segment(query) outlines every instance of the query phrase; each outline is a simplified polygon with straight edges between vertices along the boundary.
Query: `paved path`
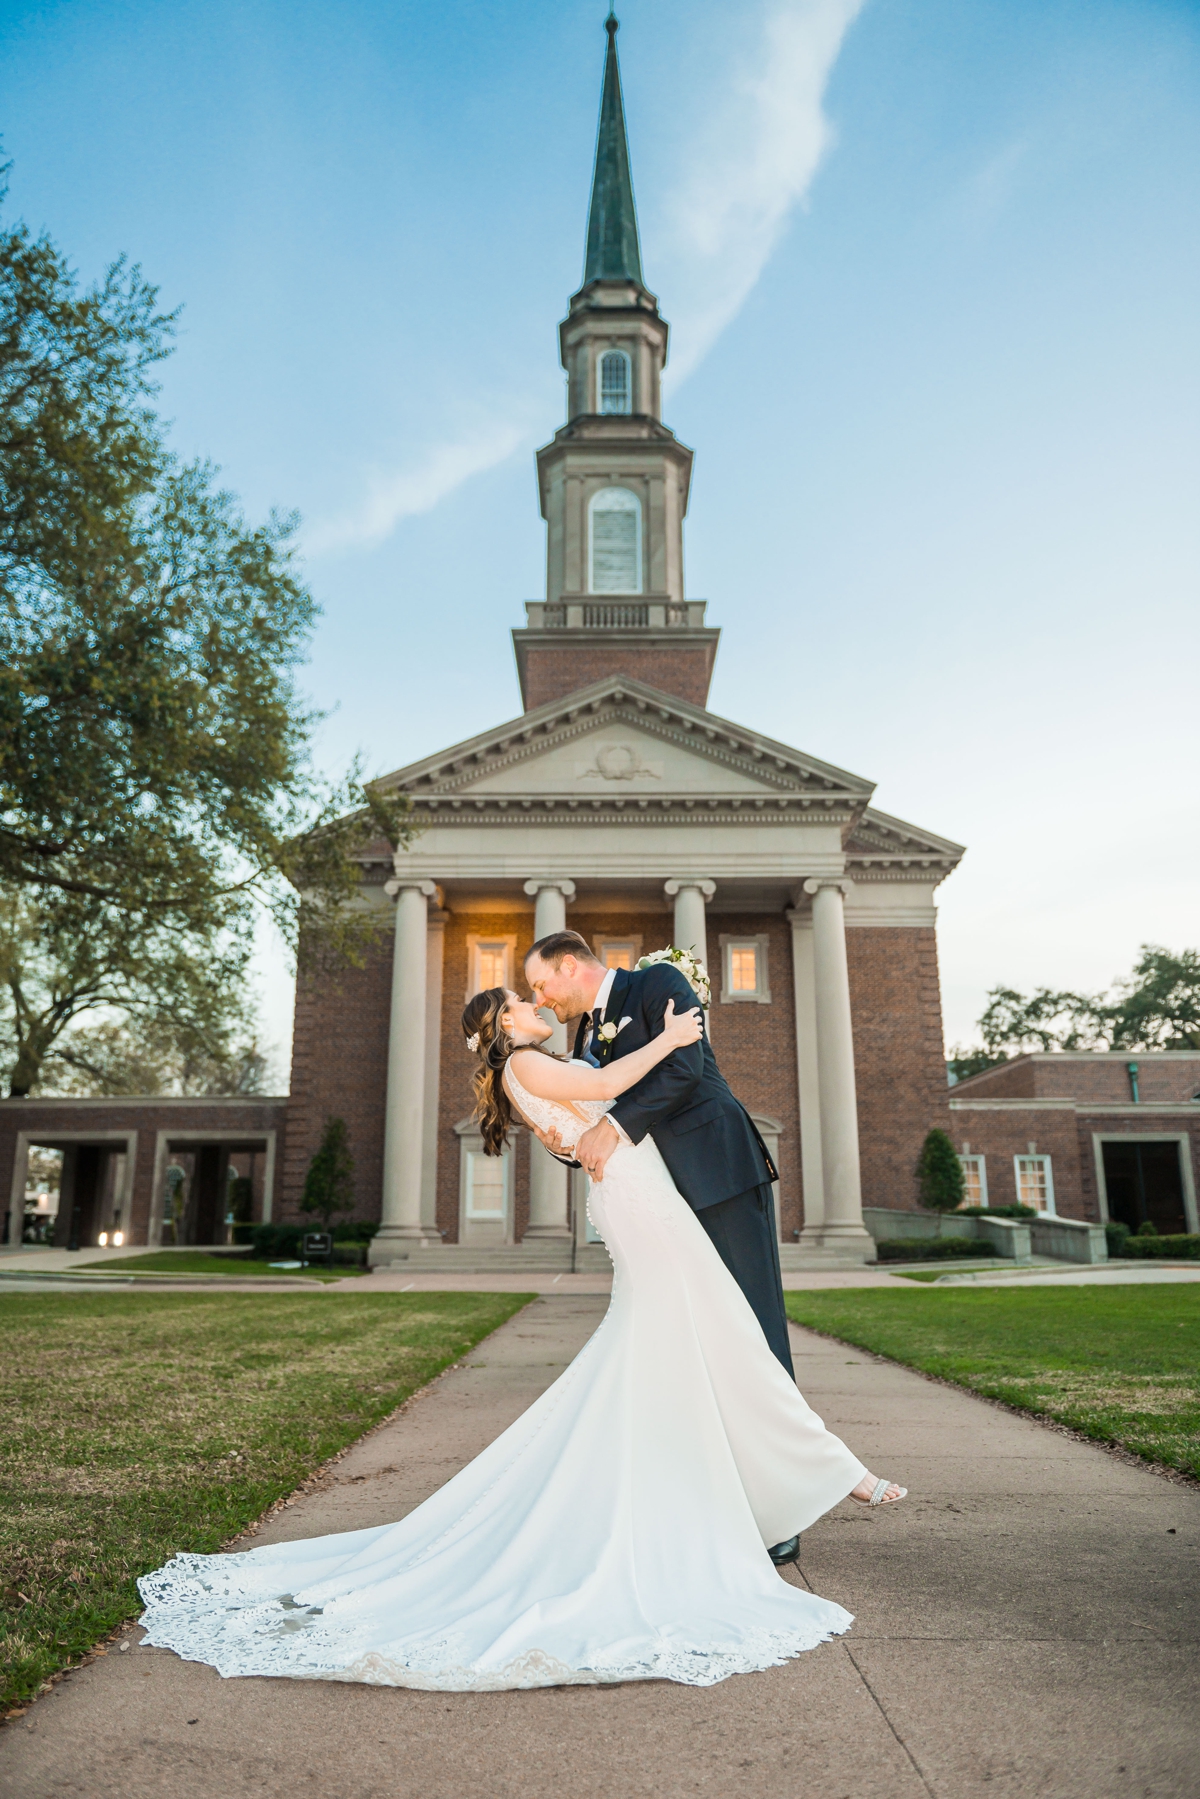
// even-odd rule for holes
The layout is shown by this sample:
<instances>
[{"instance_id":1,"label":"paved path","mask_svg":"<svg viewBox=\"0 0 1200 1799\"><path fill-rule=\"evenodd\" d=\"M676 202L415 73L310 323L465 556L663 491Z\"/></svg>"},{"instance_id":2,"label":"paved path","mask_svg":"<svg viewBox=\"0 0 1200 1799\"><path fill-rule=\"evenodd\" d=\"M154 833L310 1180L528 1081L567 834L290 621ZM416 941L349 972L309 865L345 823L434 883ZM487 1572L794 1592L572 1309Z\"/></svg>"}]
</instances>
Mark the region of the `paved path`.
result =
<instances>
[{"instance_id":1,"label":"paved path","mask_svg":"<svg viewBox=\"0 0 1200 1799\"><path fill-rule=\"evenodd\" d=\"M800 1578L858 1614L852 1635L778 1668L700 1691L663 1684L480 1695L441 1695L309 1682L228 1680L157 1649L116 1649L74 1674L0 1735L2 1799L417 1799L695 1799L1109 1799L1190 1799L1196 1790L1199 1492L845 1346L796 1330L797 1374L809 1399L873 1466L911 1486L905 1505L877 1515L846 1502L805 1535ZM259 1542L380 1523L414 1506L529 1404L584 1341L602 1314L603 1298L578 1294L537 1301L342 1460L324 1486L269 1519Z\"/></svg>"}]
</instances>

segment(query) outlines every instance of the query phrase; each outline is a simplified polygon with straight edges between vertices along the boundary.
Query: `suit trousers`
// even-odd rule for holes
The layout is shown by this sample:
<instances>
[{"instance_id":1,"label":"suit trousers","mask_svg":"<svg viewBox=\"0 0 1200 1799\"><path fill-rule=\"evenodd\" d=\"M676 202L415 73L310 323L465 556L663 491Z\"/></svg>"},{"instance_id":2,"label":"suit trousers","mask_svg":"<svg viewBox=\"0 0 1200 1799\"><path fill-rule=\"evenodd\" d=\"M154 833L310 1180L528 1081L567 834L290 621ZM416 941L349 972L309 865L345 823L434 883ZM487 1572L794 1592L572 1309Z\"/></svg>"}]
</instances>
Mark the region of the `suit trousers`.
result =
<instances>
[{"instance_id":1,"label":"suit trousers","mask_svg":"<svg viewBox=\"0 0 1200 1799\"><path fill-rule=\"evenodd\" d=\"M791 1379L795 1379L784 1302L771 1184L764 1183L748 1191L696 1211L696 1215L761 1324L769 1346Z\"/></svg>"}]
</instances>

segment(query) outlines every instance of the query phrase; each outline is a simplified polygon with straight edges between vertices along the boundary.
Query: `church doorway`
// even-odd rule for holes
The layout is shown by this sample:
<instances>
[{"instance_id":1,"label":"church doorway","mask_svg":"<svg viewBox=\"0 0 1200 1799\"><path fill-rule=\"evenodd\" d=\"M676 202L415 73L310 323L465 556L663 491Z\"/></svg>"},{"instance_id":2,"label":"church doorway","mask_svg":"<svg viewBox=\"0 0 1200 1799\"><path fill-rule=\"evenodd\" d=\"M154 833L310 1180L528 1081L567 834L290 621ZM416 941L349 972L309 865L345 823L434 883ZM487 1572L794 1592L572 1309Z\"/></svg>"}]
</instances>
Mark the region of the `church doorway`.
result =
<instances>
[{"instance_id":1,"label":"church doorway","mask_svg":"<svg viewBox=\"0 0 1200 1799\"><path fill-rule=\"evenodd\" d=\"M1102 1142L1103 1167L1109 1219L1126 1224L1134 1234L1147 1219L1160 1235L1185 1233L1189 1228L1181 1161L1181 1145L1178 1140L1129 1137Z\"/></svg>"}]
</instances>

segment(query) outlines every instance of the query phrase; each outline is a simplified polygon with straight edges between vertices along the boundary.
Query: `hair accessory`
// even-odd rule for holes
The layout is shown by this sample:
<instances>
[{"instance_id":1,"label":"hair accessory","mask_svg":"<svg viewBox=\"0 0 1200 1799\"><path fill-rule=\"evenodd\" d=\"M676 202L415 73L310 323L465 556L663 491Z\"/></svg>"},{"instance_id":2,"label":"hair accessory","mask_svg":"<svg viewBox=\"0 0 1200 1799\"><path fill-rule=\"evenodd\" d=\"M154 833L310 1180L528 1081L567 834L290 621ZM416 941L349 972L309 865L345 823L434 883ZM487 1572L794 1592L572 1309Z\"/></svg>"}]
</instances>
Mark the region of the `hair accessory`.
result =
<instances>
[{"instance_id":1,"label":"hair accessory","mask_svg":"<svg viewBox=\"0 0 1200 1799\"><path fill-rule=\"evenodd\" d=\"M467 1039L467 1048L472 1053L477 1053L479 1048L480 1040L479 1033L476 1033Z\"/></svg>"}]
</instances>

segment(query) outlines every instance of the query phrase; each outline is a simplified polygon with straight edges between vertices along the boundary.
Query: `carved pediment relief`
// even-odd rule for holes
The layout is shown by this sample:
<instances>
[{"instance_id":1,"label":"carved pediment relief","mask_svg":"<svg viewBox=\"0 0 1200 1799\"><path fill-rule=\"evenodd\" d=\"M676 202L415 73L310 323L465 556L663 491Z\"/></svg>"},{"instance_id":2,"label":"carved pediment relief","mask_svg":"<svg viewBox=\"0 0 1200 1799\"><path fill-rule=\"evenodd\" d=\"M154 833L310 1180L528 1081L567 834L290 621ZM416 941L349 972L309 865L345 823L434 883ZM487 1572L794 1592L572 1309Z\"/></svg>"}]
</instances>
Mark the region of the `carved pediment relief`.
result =
<instances>
[{"instance_id":1,"label":"carved pediment relief","mask_svg":"<svg viewBox=\"0 0 1200 1799\"><path fill-rule=\"evenodd\" d=\"M633 792L717 793L732 792L775 793L780 785L739 766L734 758L711 754L706 747L679 740L681 734L664 725L658 730L628 720L599 717L560 733L556 742L515 747L491 759L492 768L463 768L457 789L475 792L588 794L619 788Z\"/></svg>"}]
</instances>

